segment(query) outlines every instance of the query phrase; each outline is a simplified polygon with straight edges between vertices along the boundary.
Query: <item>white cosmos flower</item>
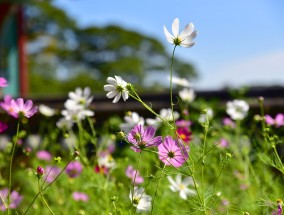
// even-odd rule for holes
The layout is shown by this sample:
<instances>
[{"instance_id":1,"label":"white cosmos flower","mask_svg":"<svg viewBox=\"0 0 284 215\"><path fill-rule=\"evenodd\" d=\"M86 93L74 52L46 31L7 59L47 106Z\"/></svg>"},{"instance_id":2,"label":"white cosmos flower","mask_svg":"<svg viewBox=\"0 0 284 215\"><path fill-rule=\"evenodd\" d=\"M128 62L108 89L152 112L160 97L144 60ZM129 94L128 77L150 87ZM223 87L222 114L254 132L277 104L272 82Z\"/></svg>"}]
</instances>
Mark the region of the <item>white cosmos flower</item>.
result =
<instances>
[{"instance_id":1,"label":"white cosmos flower","mask_svg":"<svg viewBox=\"0 0 284 215\"><path fill-rule=\"evenodd\" d=\"M170 34L166 27L164 25L164 32L167 40L172 44L177 45L175 46L191 47L196 43L192 40L196 37L197 33L198 32L194 31L194 25L191 23L187 24L182 32L179 35L179 19L177 18L173 21L172 26L172 33L174 34Z\"/></svg>"},{"instance_id":2,"label":"white cosmos flower","mask_svg":"<svg viewBox=\"0 0 284 215\"><path fill-rule=\"evenodd\" d=\"M185 200L188 198L186 197L190 195L194 195L196 194L195 190L191 189L188 188L189 185L194 185L193 180L191 177L185 177L182 181L182 179L181 175L176 175L175 181L171 176L169 176L167 177L170 183L170 184L169 188L174 192L179 192L180 197Z\"/></svg>"},{"instance_id":3,"label":"white cosmos flower","mask_svg":"<svg viewBox=\"0 0 284 215\"><path fill-rule=\"evenodd\" d=\"M248 103L243 100L236 100L238 99L231 101L227 102L227 107L226 111L229 116L234 120L241 120L246 116L249 109L249 107Z\"/></svg>"},{"instance_id":4,"label":"white cosmos flower","mask_svg":"<svg viewBox=\"0 0 284 215\"><path fill-rule=\"evenodd\" d=\"M87 117L90 116L94 116L94 112L90 110L85 109L81 109L80 106L75 106L73 107L75 108L71 109L62 110L61 113L65 118L67 121L71 121L76 122L79 120L83 120Z\"/></svg>"},{"instance_id":5,"label":"white cosmos flower","mask_svg":"<svg viewBox=\"0 0 284 215\"><path fill-rule=\"evenodd\" d=\"M212 119L214 114L212 109L211 108L207 108L207 110L206 114L200 114L199 119L198 118L199 123L205 123L207 119L208 117L208 119Z\"/></svg>"},{"instance_id":6,"label":"white cosmos flower","mask_svg":"<svg viewBox=\"0 0 284 215\"><path fill-rule=\"evenodd\" d=\"M75 92L69 92L68 97L69 95L69 99L65 102L65 108L70 109L75 106L82 106L82 110L83 108L87 108L91 103L93 99L93 98L91 95L91 91L89 87L84 87L86 88L82 89L78 87L78 88L75 89Z\"/></svg>"},{"instance_id":7,"label":"white cosmos flower","mask_svg":"<svg viewBox=\"0 0 284 215\"><path fill-rule=\"evenodd\" d=\"M107 80L107 82L110 84L104 85L104 89L105 91L109 91L106 96L109 98L114 98L113 103L117 103L121 97L121 95L124 101L125 101L129 98L128 91L126 88L127 84L120 76L115 76L115 78L111 77L108 77Z\"/></svg>"},{"instance_id":8,"label":"white cosmos flower","mask_svg":"<svg viewBox=\"0 0 284 215\"><path fill-rule=\"evenodd\" d=\"M104 167L103 166L107 168L107 169L111 169L115 168L116 164L115 160L114 159L111 154L101 154L103 155L99 156L98 160L98 164L100 167Z\"/></svg>"},{"instance_id":9,"label":"white cosmos flower","mask_svg":"<svg viewBox=\"0 0 284 215\"><path fill-rule=\"evenodd\" d=\"M191 87L192 85L187 79L178 77L172 77L172 83L182 87ZM170 81L170 76L168 78Z\"/></svg>"},{"instance_id":10,"label":"white cosmos flower","mask_svg":"<svg viewBox=\"0 0 284 215\"><path fill-rule=\"evenodd\" d=\"M160 116L166 121L173 121L172 111L169 107L168 109L161 109L159 113ZM159 117L154 118L156 119L152 119L150 118L146 119L147 124L156 127L154 128L158 128L160 125L162 121ZM179 117L180 116L178 112L174 111L174 120L177 120Z\"/></svg>"},{"instance_id":11,"label":"white cosmos flower","mask_svg":"<svg viewBox=\"0 0 284 215\"><path fill-rule=\"evenodd\" d=\"M179 90L179 95L182 100L183 101L188 103L192 102L195 98L195 94L193 89L191 88L183 88L180 92Z\"/></svg>"},{"instance_id":12,"label":"white cosmos flower","mask_svg":"<svg viewBox=\"0 0 284 215\"><path fill-rule=\"evenodd\" d=\"M151 206L151 200L152 200L151 196L145 194L145 189L143 188L134 187L134 190L133 195L131 191L130 192L129 197L133 204L137 209L139 211L146 211L150 210Z\"/></svg>"},{"instance_id":13,"label":"white cosmos flower","mask_svg":"<svg viewBox=\"0 0 284 215\"><path fill-rule=\"evenodd\" d=\"M64 117L60 118L56 123L57 127L61 129L71 129L73 125L73 121L68 120Z\"/></svg>"},{"instance_id":14,"label":"white cosmos flower","mask_svg":"<svg viewBox=\"0 0 284 215\"><path fill-rule=\"evenodd\" d=\"M43 104L39 105L39 112L45 116L47 117L51 117L55 115L56 113L56 111L48 106L47 106Z\"/></svg>"},{"instance_id":15,"label":"white cosmos flower","mask_svg":"<svg viewBox=\"0 0 284 215\"><path fill-rule=\"evenodd\" d=\"M143 117L140 117L138 113L134 112L128 112L128 114L124 117L125 123L123 123L120 125L120 129L123 131L128 132L137 124L145 125L144 124L145 122Z\"/></svg>"}]
</instances>

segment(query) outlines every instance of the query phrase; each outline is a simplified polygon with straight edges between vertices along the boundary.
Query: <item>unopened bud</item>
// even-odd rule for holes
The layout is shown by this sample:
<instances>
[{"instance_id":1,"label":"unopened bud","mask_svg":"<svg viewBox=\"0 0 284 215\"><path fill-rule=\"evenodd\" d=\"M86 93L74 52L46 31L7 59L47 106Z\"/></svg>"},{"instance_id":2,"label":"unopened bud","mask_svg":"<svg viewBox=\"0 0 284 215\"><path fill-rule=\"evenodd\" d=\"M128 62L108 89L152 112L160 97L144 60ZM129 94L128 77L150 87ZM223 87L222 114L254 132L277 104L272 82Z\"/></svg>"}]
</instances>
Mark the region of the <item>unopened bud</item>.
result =
<instances>
[{"instance_id":1,"label":"unopened bud","mask_svg":"<svg viewBox=\"0 0 284 215\"><path fill-rule=\"evenodd\" d=\"M75 150L73 155L74 157L78 157L80 155L79 151Z\"/></svg>"},{"instance_id":2,"label":"unopened bud","mask_svg":"<svg viewBox=\"0 0 284 215\"><path fill-rule=\"evenodd\" d=\"M44 168L40 166L38 166L36 171L38 176L41 177L44 173Z\"/></svg>"},{"instance_id":3,"label":"unopened bud","mask_svg":"<svg viewBox=\"0 0 284 215\"><path fill-rule=\"evenodd\" d=\"M125 133L123 131L119 131L121 132L118 132L118 137L121 139L125 139Z\"/></svg>"}]
</instances>

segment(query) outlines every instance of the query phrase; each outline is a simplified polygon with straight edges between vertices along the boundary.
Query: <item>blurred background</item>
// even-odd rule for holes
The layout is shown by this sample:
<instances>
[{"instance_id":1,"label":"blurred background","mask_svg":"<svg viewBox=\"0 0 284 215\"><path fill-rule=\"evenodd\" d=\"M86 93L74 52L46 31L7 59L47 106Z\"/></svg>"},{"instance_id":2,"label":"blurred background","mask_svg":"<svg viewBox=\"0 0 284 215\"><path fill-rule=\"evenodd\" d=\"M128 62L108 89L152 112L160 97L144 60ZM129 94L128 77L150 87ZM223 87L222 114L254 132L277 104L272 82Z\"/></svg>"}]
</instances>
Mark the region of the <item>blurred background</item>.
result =
<instances>
[{"instance_id":1,"label":"blurred background","mask_svg":"<svg viewBox=\"0 0 284 215\"><path fill-rule=\"evenodd\" d=\"M177 47L174 69L174 76L185 78L192 83L193 88L200 91L221 90L245 87L282 87L284 83L284 1L274 0L247 0L229 1L224 0L208 1L180 0L173 1L151 0L136 1L124 0L97 1L93 0L63 0L5 1L1 0L0 5L0 75L8 80L10 85L1 93L15 96L42 97L52 97L64 95L78 86L90 86L94 92L102 92L107 76L121 75L126 81L133 83L140 92L164 92L169 86L169 74L170 62L173 46L166 41L163 31L164 24L171 32L172 22L176 17L180 19L180 31L187 23L192 22L198 32L195 46L189 49Z\"/></svg>"}]
</instances>

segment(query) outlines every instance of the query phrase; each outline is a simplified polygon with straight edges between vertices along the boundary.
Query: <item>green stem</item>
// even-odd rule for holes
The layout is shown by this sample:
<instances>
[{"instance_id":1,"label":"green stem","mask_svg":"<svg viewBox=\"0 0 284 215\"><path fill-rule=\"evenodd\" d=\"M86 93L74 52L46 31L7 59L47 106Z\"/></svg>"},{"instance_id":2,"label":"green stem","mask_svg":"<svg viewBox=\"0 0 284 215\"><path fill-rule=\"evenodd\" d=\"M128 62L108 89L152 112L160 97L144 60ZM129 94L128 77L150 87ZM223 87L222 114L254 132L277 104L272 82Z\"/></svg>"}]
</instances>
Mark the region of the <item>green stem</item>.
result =
<instances>
[{"instance_id":1,"label":"green stem","mask_svg":"<svg viewBox=\"0 0 284 215\"><path fill-rule=\"evenodd\" d=\"M173 50L171 60L170 75L170 99L171 105L172 117L174 125L175 125L174 112L173 96L172 84L173 68L174 58L175 50L177 46L178 45L175 45ZM176 126L175 127L176 129Z\"/></svg>"},{"instance_id":2,"label":"green stem","mask_svg":"<svg viewBox=\"0 0 284 215\"><path fill-rule=\"evenodd\" d=\"M140 162L142 155L142 151L140 151L139 156L139 157L136 169L133 181L133 188L132 197L132 201L133 203L133 198L135 185L135 181L137 176L137 173L139 168Z\"/></svg>"},{"instance_id":3,"label":"green stem","mask_svg":"<svg viewBox=\"0 0 284 215\"><path fill-rule=\"evenodd\" d=\"M54 213L49 206L43 195L40 184L40 177L38 180L38 186L40 195L43 201L43 202L50 212L50 213L54 215Z\"/></svg>"},{"instance_id":4,"label":"green stem","mask_svg":"<svg viewBox=\"0 0 284 215\"><path fill-rule=\"evenodd\" d=\"M18 141L18 136L19 132L20 122L21 119L19 119L17 127L16 135L15 140L13 144L12 152L10 161L9 170L9 174L8 191L8 195L7 210L7 214L9 215L10 213L10 196L12 181L12 173L13 159L15 151L16 146Z\"/></svg>"},{"instance_id":5,"label":"green stem","mask_svg":"<svg viewBox=\"0 0 284 215\"><path fill-rule=\"evenodd\" d=\"M153 214L154 204L157 194L159 185L163 174L165 169L166 165L164 165L161 172L158 182L154 196L152 204L151 213L152 214Z\"/></svg>"}]
</instances>

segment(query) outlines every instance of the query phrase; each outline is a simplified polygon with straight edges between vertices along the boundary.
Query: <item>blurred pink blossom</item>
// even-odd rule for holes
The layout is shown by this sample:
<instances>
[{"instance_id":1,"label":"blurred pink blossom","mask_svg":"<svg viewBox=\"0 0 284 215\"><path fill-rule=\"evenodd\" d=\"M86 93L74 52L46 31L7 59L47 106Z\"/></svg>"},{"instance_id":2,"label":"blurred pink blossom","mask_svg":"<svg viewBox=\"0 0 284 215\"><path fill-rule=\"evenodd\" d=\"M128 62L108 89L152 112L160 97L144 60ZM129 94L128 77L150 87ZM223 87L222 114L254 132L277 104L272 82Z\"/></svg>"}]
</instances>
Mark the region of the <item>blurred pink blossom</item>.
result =
<instances>
[{"instance_id":1,"label":"blurred pink blossom","mask_svg":"<svg viewBox=\"0 0 284 215\"><path fill-rule=\"evenodd\" d=\"M8 86L7 80L5 78L1 77L0 78L0 87L4 87Z\"/></svg>"},{"instance_id":2,"label":"blurred pink blossom","mask_svg":"<svg viewBox=\"0 0 284 215\"><path fill-rule=\"evenodd\" d=\"M133 183L135 178L135 184L140 184L144 182L144 178L141 176L140 175L139 171L135 170L131 165L129 165L126 170L126 176L131 179L132 179Z\"/></svg>"},{"instance_id":3,"label":"blurred pink blossom","mask_svg":"<svg viewBox=\"0 0 284 215\"><path fill-rule=\"evenodd\" d=\"M36 155L39 160L41 160L50 161L52 158L52 154L45 150L41 150L37 152Z\"/></svg>"},{"instance_id":4,"label":"blurred pink blossom","mask_svg":"<svg viewBox=\"0 0 284 215\"><path fill-rule=\"evenodd\" d=\"M265 116L265 120L268 125L274 125L276 127L280 127L284 125L284 114L280 113L278 113L275 117L275 119L269 115L267 115Z\"/></svg>"},{"instance_id":5,"label":"blurred pink blossom","mask_svg":"<svg viewBox=\"0 0 284 215\"><path fill-rule=\"evenodd\" d=\"M76 191L72 193L72 196L75 201L80 201L87 202L89 200L89 196L85 193L81 192L78 192Z\"/></svg>"}]
</instances>

